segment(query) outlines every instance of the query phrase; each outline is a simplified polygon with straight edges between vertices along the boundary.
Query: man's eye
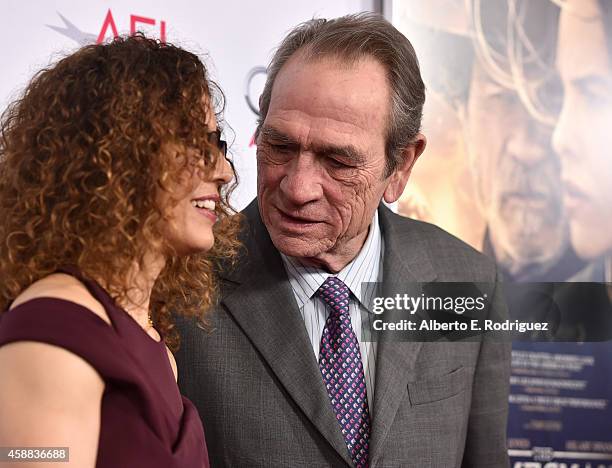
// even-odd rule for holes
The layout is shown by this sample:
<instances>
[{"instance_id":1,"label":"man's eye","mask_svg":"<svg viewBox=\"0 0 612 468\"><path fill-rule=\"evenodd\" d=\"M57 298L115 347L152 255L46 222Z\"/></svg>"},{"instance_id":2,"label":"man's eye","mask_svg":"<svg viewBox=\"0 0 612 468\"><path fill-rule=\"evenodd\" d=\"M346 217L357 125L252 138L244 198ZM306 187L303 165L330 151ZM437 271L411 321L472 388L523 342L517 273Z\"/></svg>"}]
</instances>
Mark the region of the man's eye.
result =
<instances>
[{"instance_id":1,"label":"man's eye","mask_svg":"<svg viewBox=\"0 0 612 468\"><path fill-rule=\"evenodd\" d=\"M285 154L290 152L292 148L288 145L284 144L276 144L272 143L271 142L270 147L274 152Z\"/></svg>"},{"instance_id":2,"label":"man's eye","mask_svg":"<svg viewBox=\"0 0 612 468\"><path fill-rule=\"evenodd\" d=\"M330 165L334 168L339 169L348 168L352 167L348 165L339 160L333 158L329 158L328 160Z\"/></svg>"}]
</instances>

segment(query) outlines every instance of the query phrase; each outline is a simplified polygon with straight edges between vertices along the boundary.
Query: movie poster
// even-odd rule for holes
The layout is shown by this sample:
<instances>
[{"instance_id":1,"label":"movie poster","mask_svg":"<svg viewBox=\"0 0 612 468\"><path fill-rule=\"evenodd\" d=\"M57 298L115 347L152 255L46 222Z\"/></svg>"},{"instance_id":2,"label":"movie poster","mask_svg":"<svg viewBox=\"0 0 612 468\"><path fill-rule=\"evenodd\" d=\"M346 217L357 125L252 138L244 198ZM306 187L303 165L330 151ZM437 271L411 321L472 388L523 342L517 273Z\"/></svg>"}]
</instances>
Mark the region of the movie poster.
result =
<instances>
[{"instance_id":1,"label":"movie poster","mask_svg":"<svg viewBox=\"0 0 612 468\"><path fill-rule=\"evenodd\" d=\"M612 230L606 228L611 212L612 156L608 142L612 110L612 2L560 0L440 0L428 2L411 1L385 2L385 14L412 41L420 61L428 93L422 130L428 139L427 149L416 165L410 181L397 206L401 214L437 224L496 260L506 283L565 282L600 282L604 301L610 302L610 254L612 250ZM612 467L612 341L591 342L590 335L577 332L564 343L513 342L508 447L513 467ZM577 315L590 314L593 298L590 294L586 301L576 303L574 310Z\"/></svg>"}]
</instances>

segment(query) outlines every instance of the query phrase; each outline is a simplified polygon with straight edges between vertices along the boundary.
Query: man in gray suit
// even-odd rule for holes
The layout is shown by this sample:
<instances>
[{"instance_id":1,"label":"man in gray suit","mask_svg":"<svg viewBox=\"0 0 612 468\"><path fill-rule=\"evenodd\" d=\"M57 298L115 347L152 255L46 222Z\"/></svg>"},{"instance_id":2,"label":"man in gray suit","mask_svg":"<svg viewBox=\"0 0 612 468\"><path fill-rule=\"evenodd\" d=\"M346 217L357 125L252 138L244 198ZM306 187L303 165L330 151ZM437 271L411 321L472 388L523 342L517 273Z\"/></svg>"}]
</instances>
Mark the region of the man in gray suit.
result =
<instances>
[{"instance_id":1,"label":"man in gray suit","mask_svg":"<svg viewBox=\"0 0 612 468\"><path fill-rule=\"evenodd\" d=\"M426 139L419 132L425 94L416 56L408 40L383 18L369 13L328 20L313 20L297 27L285 38L270 64L266 86L260 99L261 117L257 133L258 197L246 210L242 236L246 249L235 267L221 270L220 304L210 313L211 332L190 323L181 323L182 346L178 356L180 389L197 405L203 421L212 465L240 467L380 467L417 466L440 467L500 467L508 464L505 445L509 368L509 345L485 341L424 343L387 341L365 342L361 332L373 315L361 301L361 282L372 281L399 284L436 281L497 282L495 265L459 240L433 226L397 216L382 204L396 201L404 189L412 167L425 148Z\"/></svg>"}]
</instances>

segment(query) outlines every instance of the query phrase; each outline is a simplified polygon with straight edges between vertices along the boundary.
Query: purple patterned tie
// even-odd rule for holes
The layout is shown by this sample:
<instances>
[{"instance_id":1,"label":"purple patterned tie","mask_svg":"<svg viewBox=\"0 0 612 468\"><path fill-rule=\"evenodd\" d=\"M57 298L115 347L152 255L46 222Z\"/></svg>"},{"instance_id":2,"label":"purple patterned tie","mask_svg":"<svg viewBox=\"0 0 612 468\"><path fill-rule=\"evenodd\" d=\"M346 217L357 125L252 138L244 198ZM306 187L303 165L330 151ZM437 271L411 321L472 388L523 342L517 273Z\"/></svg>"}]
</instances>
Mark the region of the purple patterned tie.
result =
<instances>
[{"instance_id":1,"label":"purple patterned tie","mask_svg":"<svg viewBox=\"0 0 612 468\"><path fill-rule=\"evenodd\" d=\"M320 348L319 365L336 417L340 424L351 458L357 468L366 468L368 464L368 454L370 430L370 421L365 380L358 340L351 325L349 310L349 289L339 278L329 276L317 292L327 305L330 312L323 331Z\"/></svg>"}]
</instances>

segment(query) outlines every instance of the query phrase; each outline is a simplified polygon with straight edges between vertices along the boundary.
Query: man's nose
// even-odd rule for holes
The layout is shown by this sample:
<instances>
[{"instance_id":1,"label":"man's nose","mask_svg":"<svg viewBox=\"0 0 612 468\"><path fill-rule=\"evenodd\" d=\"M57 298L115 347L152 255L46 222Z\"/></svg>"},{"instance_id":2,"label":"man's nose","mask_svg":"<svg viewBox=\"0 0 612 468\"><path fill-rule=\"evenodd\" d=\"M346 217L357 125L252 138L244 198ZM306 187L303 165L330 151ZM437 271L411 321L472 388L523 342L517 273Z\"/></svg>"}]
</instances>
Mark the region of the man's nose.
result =
<instances>
[{"instance_id":1,"label":"man's nose","mask_svg":"<svg viewBox=\"0 0 612 468\"><path fill-rule=\"evenodd\" d=\"M540 124L527 119L511 132L507 145L507 153L512 155L518 162L527 167L533 167L545 160L554 156L550 144L550 130L546 129Z\"/></svg>"},{"instance_id":2,"label":"man's nose","mask_svg":"<svg viewBox=\"0 0 612 468\"><path fill-rule=\"evenodd\" d=\"M323 170L313 154L302 152L288 164L286 171L280 183L280 191L286 201L294 205L303 205L321 198L323 194L322 172Z\"/></svg>"}]
</instances>

